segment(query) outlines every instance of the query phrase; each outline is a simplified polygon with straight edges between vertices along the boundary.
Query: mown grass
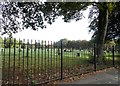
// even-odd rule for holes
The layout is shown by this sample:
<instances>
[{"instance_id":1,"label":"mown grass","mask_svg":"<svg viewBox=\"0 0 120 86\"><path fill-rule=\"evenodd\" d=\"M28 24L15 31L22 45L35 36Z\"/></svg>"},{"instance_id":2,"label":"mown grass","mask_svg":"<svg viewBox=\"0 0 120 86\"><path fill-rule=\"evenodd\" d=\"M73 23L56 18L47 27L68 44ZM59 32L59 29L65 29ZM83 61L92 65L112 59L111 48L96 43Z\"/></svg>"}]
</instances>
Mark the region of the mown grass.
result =
<instances>
[{"instance_id":1,"label":"mown grass","mask_svg":"<svg viewBox=\"0 0 120 86\"><path fill-rule=\"evenodd\" d=\"M17 47L15 50L13 49L10 50L10 56L9 53L9 49L5 49L5 52L2 52L3 62L3 67L4 83L7 83L8 80L11 84L14 80L14 83L27 83L28 80L28 84L29 83L34 80L35 81L41 83L48 80L56 79L61 77L61 55L58 55L57 49L51 49L47 50L43 49L43 50L41 49L34 51L34 49L29 49L28 54L27 53L27 49L22 50L24 49L19 50ZM82 73L86 71L93 71L94 69L94 64L89 62L89 59L91 59L93 55L93 52L88 52L88 50L83 51L75 50L72 52L63 52L62 61L63 77L66 77L71 75L75 75L79 73ZM105 60L108 62L105 64L109 65L112 64L112 53L110 52L105 55ZM115 53L115 59L116 61L120 60L117 58L119 57L118 53ZM77 56L77 53L80 53L80 56Z\"/></svg>"}]
</instances>

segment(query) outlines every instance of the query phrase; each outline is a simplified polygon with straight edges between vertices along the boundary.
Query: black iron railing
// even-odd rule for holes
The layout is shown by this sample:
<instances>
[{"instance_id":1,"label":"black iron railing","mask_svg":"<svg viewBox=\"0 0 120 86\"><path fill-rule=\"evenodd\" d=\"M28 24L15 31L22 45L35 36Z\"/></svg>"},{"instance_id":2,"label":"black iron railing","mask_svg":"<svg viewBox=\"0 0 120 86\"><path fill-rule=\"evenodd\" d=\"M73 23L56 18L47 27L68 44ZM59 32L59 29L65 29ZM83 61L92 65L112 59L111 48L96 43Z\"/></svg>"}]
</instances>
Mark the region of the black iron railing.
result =
<instances>
[{"instance_id":1,"label":"black iron railing","mask_svg":"<svg viewBox=\"0 0 120 86\"><path fill-rule=\"evenodd\" d=\"M111 47L111 50L105 51L104 55L104 59L103 59L105 64L103 65L101 65L97 64L96 46L95 44L90 48L92 49L79 49L69 48L63 47L62 40L61 43L56 45L56 42L48 41L34 41L28 42L31 40L27 40L27 44L24 39L22 42L21 40L17 41L16 39L12 40L10 39L8 40L4 39L3 47L1 48L2 64L2 84L42 84L50 82L54 80L61 80L64 78L65 78L81 74L98 70L103 68L110 67L115 67L119 61L120 60L119 49L115 46Z\"/></svg>"}]
</instances>

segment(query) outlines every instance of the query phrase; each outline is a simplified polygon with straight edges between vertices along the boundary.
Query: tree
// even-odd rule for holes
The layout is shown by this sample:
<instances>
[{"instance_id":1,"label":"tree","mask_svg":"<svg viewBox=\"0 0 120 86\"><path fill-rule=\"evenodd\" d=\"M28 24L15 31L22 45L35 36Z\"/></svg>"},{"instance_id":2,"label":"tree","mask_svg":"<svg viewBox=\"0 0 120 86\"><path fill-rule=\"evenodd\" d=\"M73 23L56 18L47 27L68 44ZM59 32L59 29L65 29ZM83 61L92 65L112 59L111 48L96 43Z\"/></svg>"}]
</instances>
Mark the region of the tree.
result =
<instances>
[{"instance_id":1,"label":"tree","mask_svg":"<svg viewBox=\"0 0 120 86\"><path fill-rule=\"evenodd\" d=\"M29 28L34 30L38 30L38 27L45 28L46 28L46 27L45 23L47 22L48 24L52 24L58 16L60 16L64 15L64 20L67 22L69 18L77 12L79 13L75 15L74 18L76 17L77 19L77 20L81 19L82 14L78 12L81 11L80 10L88 5L87 3L74 3L76 4L72 3L59 3L55 2L53 3L45 2L47 3L37 2L4 2L4 3L0 5L1 6L2 20L1 26L4 30L3 34L7 33L9 34L18 32L18 31L23 29L27 29ZM68 12L70 9L72 13L73 11L73 13L69 15L69 13L66 14L67 10ZM23 26L21 27L20 28L20 23ZM19 18L22 21L18 21ZM77 17L78 16L79 14L79 17ZM71 7L72 5L72 9ZM70 16L67 16L68 15Z\"/></svg>"},{"instance_id":2,"label":"tree","mask_svg":"<svg viewBox=\"0 0 120 86\"><path fill-rule=\"evenodd\" d=\"M62 47L66 48L66 46L68 41L65 37L63 40L62 38L59 42L63 41L62 42Z\"/></svg>"},{"instance_id":3,"label":"tree","mask_svg":"<svg viewBox=\"0 0 120 86\"><path fill-rule=\"evenodd\" d=\"M89 48L89 42L85 40L71 40L73 41L69 40L68 41L66 45L66 48L71 49L71 48L74 49L85 49Z\"/></svg>"},{"instance_id":4,"label":"tree","mask_svg":"<svg viewBox=\"0 0 120 86\"><path fill-rule=\"evenodd\" d=\"M80 2L68 3L62 2L60 3L56 2L52 3L48 2L44 3L38 2L40 3L32 2L6 2L1 6L2 8L2 15L3 19L2 24L3 24L2 26L5 32L5 33L13 31L13 33L17 32L20 28L21 31L21 29L19 26L17 19L20 18L22 22L23 27L22 29L28 28L29 27L33 29L34 30L38 29L38 27L44 28L46 27L45 22L52 24L58 16L63 16L63 18L65 22L69 22L74 19L77 21L81 19L82 19L83 16L82 11L86 9L88 6L92 5L94 10L94 8L97 9L98 16L93 18L93 20L90 25L90 27L94 26L98 26L97 27L93 29L98 31L96 31L97 36L96 34L97 51L97 55L100 61L102 58L103 46L105 39L107 31L108 23L109 22L108 19L113 10L114 10L116 3L112 2L108 3L109 2L104 3L100 2L91 2L93 3L87 2L86 3ZM92 15L95 13L90 12L90 15ZM94 21L98 21L95 23L94 23ZM92 17L93 16L89 17L92 18ZM7 20L7 25L6 23ZM95 25L93 24L97 24Z\"/></svg>"},{"instance_id":5,"label":"tree","mask_svg":"<svg viewBox=\"0 0 120 86\"><path fill-rule=\"evenodd\" d=\"M72 50L75 49L75 41L71 41L69 39L66 45L66 48L71 49L72 47Z\"/></svg>"},{"instance_id":6,"label":"tree","mask_svg":"<svg viewBox=\"0 0 120 86\"><path fill-rule=\"evenodd\" d=\"M105 40L106 40L110 39L108 40L113 39L115 38L114 34L115 35L119 37L120 35L117 33L119 33L118 29L120 28L114 28L114 29L110 27L116 26L120 26L116 24L115 25L116 21L115 23L111 23L115 20L114 19L113 20L111 16L112 14L116 15L115 11L120 7L116 5L120 4L118 3L112 2L114 3L102 3L104 8L106 9L101 8L101 9L98 10L100 11L99 14L98 19L94 19L91 24L90 26L93 30L94 28L95 33L95 35L94 33L97 43L97 53L98 57L103 57L102 56L103 52L103 46L105 42ZM100 27L105 27L103 29ZM101 60L103 58L99 59Z\"/></svg>"},{"instance_id":7,"label":"tree","mask_svg":"<svg viewBox=\"0 0 120 86\"><path fill-rule=\"evenodd\" d=\"M54 42L54 47L60 48L61 46L61 41L62 43L62 47L65 48L66 48L66 46L68 41L65 37L64 39L61 39L55 43Z\"/></svg>"},{"instance_id":8,"label":"tree","mask_svg":"<svg viewBox=\"0 0 120 86\"><path fill-rule=\"evenodd\" d=\"M83 39L80 43L81 49L87 49L88 47L88 41L84 40Z\"/></svg>"},{"instance_id":9,"label":"tree","mask_svg":"<svg viewBox=\"0 0 120 86\"><path fill-rule=\"evenodd\" d=\"M105 39L107 41L114 40L118 40L120 37L120 28L119 30L120 26L120 18L119 20L120 12L120 3L114 3L114 7L115 6L117 7L110 13L108 18L109 20L108 24L107 31ZM95 31L95 32L93 36L93 38L96 38L96 35L98 31L97 28L98 20L96 19L97 20L93 20L89 27L92 28L90 29ZM93 9L92 10L93 12Z\"/></svg>"},{"instance_id":10,"label":"tree","mask_svg":"<svg viewBox=\"0 0 120 86\"><path fill-rule=\"evenodd\" d=\"M117 7L111 14L109 17L108 30L107 34L106 35L106 40L114 40L112 39L117 40L115 39L119 40L120 38L120 17L119 19L120 13L120 3L117 3L116 5Z\"/></svg>"}]
</instances>

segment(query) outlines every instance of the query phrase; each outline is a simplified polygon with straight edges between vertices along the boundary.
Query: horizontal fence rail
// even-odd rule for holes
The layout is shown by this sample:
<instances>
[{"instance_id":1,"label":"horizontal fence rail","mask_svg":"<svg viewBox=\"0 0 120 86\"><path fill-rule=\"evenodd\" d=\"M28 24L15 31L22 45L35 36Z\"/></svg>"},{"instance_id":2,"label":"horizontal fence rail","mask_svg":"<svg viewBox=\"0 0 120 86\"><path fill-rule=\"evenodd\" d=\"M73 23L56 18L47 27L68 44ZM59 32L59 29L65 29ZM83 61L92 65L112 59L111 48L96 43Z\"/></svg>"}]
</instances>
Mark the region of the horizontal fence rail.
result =
<instances>
[{"instance_id":1,"label":"horizontal fence rail","mask_svg":"<svg viewBox=\"0 0 120 86\"><path fill-rule=\"evenodd\" d=\"M58 43L51 41L39 41L41 40L35 41L31 40L27 40L27 42L24 40L20 40L19 38L18 42L16 39L12 40L10 39L8 40L5 38L1 48L0 47L0 51L2 56L2 84L43 84L48 83L55 80L61 80L64 78L86 73L98 70L109 67L114 67L118 65L119 64L120 56L120 46L112 46L108 48L105 45L104 48L104 52L103 59L102 59L104 64L98 64L97 60L98 61L96 53L96 45L94 44L90 47L92 48L82 49L80 48L76 49L72 47L67 48L63 46L62 41L60 42L62 43Z\"/></svg>"}]
</instances>

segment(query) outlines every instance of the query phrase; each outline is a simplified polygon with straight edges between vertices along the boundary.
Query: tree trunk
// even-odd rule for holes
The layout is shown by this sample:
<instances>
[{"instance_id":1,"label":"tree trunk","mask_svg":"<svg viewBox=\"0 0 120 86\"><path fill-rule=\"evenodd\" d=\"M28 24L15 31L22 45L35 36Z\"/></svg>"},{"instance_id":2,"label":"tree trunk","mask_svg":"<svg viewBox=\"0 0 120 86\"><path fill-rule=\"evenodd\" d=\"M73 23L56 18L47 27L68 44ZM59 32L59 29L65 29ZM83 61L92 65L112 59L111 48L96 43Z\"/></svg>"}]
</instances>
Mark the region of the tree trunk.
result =
<instances>
[{"instance_id":1,"label":"tree trunk","mask_svg":"<svg viewBox=\"0 0 120 86\"><path fill-rule=\"evenodd\" d=\"M107 30L108 22L108 14L109 16L108 11L107 3L103 3L104 5L105 6L100 9L99 10L99 18L98 16L99 20L98 27L97 42L96 41L97 45L97 48L96 46L97 54L96 52L97 56L97 59L98 63L103 64L103 48L106 34Z\"/></svg>"}]
</instances>

